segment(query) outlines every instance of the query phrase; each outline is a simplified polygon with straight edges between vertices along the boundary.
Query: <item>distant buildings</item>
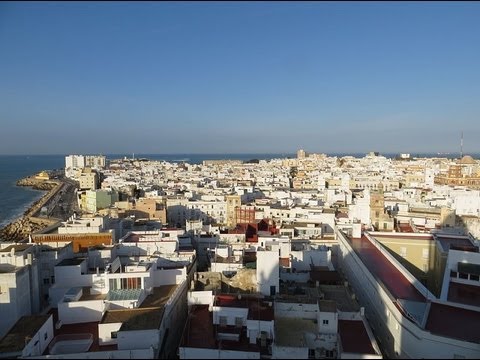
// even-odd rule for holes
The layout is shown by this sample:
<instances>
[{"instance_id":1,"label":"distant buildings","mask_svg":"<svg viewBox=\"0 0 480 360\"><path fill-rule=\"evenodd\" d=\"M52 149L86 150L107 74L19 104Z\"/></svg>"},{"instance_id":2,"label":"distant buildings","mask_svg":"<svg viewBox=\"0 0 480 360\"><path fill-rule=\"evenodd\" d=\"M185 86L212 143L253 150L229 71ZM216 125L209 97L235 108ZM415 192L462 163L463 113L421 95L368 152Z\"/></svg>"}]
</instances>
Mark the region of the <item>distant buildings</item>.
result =
<instances>
[{"instance_id":1,"label":"distant buildings","mask_svg":"<svg viewBox=\"0 0 480 360\"><path fill-rule=\"evenodd\" d=\"M373 152L362 158L308 154L299 149L296 158L264 160L248 163L227 160L207 161L201 164L157 162L144 159L112 160L106 168L104 157L67 156L66 171L80 184L77 193L81 214L50 228L48 233L31 235L29 244L0 244L0 357L71 358L278 358L480 358L480 340L477 329L480 322L479 242L480 232L480 194L474 182L478 172L477 161L465 156L458 162L447 159L399 157L392 160Z\"/></svg>"}]
</instances>

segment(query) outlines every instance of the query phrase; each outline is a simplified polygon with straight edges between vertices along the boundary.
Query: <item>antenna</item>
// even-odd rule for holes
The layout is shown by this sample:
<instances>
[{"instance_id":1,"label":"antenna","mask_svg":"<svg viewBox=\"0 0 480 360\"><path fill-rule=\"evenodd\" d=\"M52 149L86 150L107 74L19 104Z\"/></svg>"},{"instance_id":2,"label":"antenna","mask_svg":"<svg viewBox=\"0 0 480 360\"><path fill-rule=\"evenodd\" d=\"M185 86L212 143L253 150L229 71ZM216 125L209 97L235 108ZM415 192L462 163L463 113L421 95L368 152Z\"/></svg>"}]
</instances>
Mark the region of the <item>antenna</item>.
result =
<instances>
[{"instance_id":1,"label":"antenna","mask_svg":"<svg viewBox=\"0 0 480 360\"><path fill-rule=\"evenodd\" d=\"M461 133L461 142L460 146L461 144L461 149L460 158L463 158L463 130Z\"/></svg>"}]
</instances>

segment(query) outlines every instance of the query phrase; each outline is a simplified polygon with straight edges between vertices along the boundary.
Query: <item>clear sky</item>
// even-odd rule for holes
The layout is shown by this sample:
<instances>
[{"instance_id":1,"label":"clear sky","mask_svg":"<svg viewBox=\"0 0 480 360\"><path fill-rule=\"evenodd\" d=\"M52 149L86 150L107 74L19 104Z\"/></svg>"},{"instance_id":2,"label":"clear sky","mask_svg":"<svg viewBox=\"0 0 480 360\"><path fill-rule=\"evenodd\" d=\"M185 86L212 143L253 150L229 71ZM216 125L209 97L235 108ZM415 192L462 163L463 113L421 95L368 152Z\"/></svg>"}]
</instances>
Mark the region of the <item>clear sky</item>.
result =
<instances>
[{"instance_id":1,"label":"clear sky","mask_svg":"<svg viewBox=\"0 0 480 360\"><path fill-rule=\"evenodd\" d=\"M77 2L1 2L0 7L0 154L133 153L289 153L301 148L311 152L459 152L460 134L464 130L464 153L480 153L480 2L302 2Z\"/></svg>"}]
</instances>

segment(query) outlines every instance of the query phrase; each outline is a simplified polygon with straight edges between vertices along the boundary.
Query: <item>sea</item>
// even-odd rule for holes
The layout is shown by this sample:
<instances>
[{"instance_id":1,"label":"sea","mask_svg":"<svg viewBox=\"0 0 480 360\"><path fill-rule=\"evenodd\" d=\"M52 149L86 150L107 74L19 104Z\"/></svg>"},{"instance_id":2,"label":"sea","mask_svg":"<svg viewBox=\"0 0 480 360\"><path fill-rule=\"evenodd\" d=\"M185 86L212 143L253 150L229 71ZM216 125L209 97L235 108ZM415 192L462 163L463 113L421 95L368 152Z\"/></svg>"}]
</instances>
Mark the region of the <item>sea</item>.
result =
<instances>
[{"instance_id":1,"label":"sea","mask_svg":"<svg viewBox=\"0 0 480 360\"><path fill-rule=\"evenodd\" d=\"M20 179L37 173L43 170L60 170L64 168L65 164L65 155L0 155L0 229L14 220L22 216L32 203L39 199L45 192L34 190L28 187L20 187L16 186L16 181ZM192 164L200 164L205 160L219 160L226 159L247 161L252 159L267 160L278 158L294 158L297 154L285 153L278 153L276 154L106 154L107 162L110 160L128 158L144 158L157 161L180 162L184 162ZM459 154L411 154L412 157L426 157L437 156L455 158ZM330 156L344 156L348 155L356 157L363 157L367 153L325 153ZM380 154L389 158L398 157L398 153L390 154ZM471 154L474 158L478 158L478 154Z\"/></svg>"}]
</instances>

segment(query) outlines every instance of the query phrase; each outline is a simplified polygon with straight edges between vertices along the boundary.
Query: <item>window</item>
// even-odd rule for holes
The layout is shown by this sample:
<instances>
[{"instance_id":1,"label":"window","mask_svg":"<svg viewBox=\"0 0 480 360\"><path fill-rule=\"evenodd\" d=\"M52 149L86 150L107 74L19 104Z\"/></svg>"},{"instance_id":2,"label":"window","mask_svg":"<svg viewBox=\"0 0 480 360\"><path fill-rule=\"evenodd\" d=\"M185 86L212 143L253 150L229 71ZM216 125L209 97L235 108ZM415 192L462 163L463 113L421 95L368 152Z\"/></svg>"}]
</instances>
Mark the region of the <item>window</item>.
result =
<instances>
[{"instance_id":1,"label":"window","mask_svg":"<svg viewBox=\"0 0 480 360\"><path fill-rule=\"evenodd\" d=\"M243 318L241 317L235 317L235 326L238 327L242 327L243 325Z\"/></svg>"},{"instance_id":2,"label":"window","mask_svg":"<svg viewBox=\"0 0 480 360\"><path fill-rule=\"evenodd\" d=\"M129 289L140 289L141 287L141 278L139 277L137 278L125 278L111 279L109 280L110 290Z\"/></svg>"},{"instance_id":3,"label":"window","mask_svg":"<svg viewBox=\"0 0 480 360\"><path fill-rule=\"evenodd\" d=\"M44 285L48 285L50 282L51 281L47 278L43 279L43 281Z\"/></svg>"},{"instance_id":4,"label":"window","mask_svg":"<svg viewBox=\"0 0 480 360\"><path fill-rule=\"evenodd\" d=\"M422 250L422 255L423 259L428 259L429 257L429 249L427 248Z\"/></svg>"},{"instance_id":5,"label":"window","mask_svg":"<svg viewBox=\"0 0 480 360\"><path fill-rule=\"evenodd\" d=\"M225 316L219 316L219 325L222 326L226 326L227 324L227 317Z\"/></svg>"},{"instance_id":6,"label":"window","mask_svg":"<svg viewBox=\"0 0 480 360\"><path fill-rule=\"evenodd\" d=\"M329 324L329 320L325 320L325 318L322 323L324 324L322 325L328 325Z\"/></svg>"},{"instance_id":7,"label":"window","mask_svg":"<svg viewBox=\"0 0 480 360\"><path fill-rule=\"evenodd\" d=\"M111 331L111 337L112 339L116 339L117 337L117 331L113 331L112 333Z\"/></svg>"},{"instance_id":8,"label":"window","mask_svg":"<svg viewBox=\"0 0 480 360\"><path fill-rule=\"evenodd\" d=\"M325 355L327 358L333 358L334 356L334 354L332 350L326 350Z\"/></svg>"},{"instance_id":9,"label":"window","mask_svg":"<svg viewBox=\"0 0 480 360\"><path fill-rule=\"evenodd\" d=\"M479 275L470 274L470 280L479 281Z\"/></svg>"},{"instance_id":10,"label":"window","mask_svg":"<svg viewBox=\"0 0 480 360\"><path fill-rule=\"evenodd\" d=\"M462 279L468 279L468 274L464 273L459 272L461 273L459 273L459 278Z\"/></svg>"},{"instance_id":11,"label":"window","mask_svg":"<svg viewBox=\"0 0 480 360\"><path fill-rule=\"evenodd\" d=\"M48 336L48 335L46 332L44 335L44 340L47 340Z\"/></svg>"}]
</instances>

